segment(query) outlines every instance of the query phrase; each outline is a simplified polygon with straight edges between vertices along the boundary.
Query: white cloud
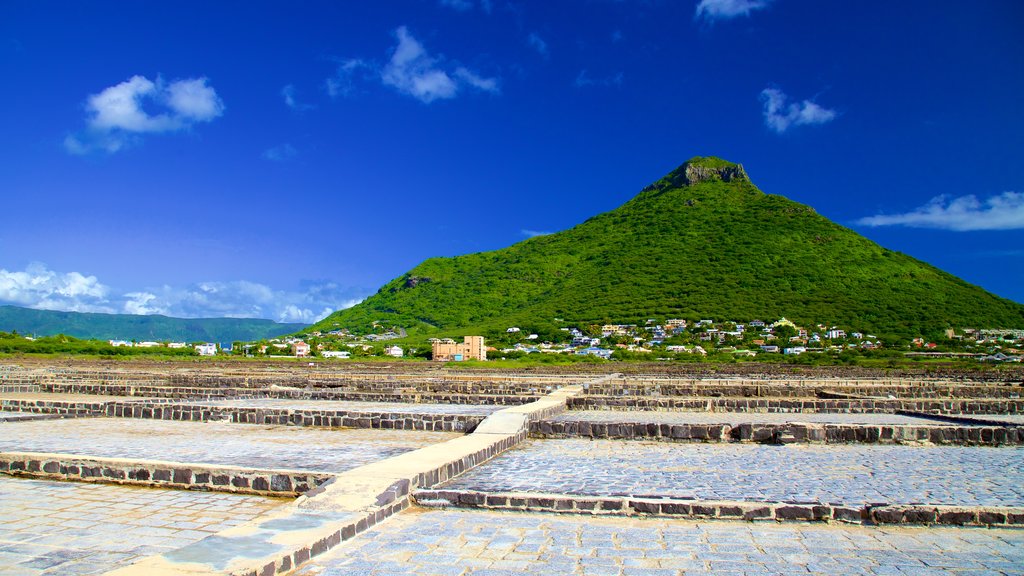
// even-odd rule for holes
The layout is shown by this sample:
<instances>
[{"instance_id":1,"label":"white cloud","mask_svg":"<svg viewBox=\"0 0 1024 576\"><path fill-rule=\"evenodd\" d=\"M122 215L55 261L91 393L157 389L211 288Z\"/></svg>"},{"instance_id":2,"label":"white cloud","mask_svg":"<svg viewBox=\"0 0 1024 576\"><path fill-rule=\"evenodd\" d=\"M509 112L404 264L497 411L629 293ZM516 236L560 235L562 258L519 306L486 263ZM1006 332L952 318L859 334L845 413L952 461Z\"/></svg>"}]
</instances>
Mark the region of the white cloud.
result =
<instances>
[{"instance_id":1,"label":"white cloud","mask_svg":"<svg viewBox=\"0 0 1024 576\"><path fill-rule=\"evenodd\" d=\"M284 143L284 144L273 147L264 151L262 157L265 159L277 162L283 162L291 160L297 157L299 154L298 150L289 143Z\"/></svg>"},{"instance_id":2,"label":"white cloud","mask_svg":"<svg viewBox=\"0 0 1024 576\"><path fill-rule=\"evenodd\" d=\"M809 100L805 100L799 103L787 103L788 96L776 88L766 88L761 92L760 97L764 107L763 112L765 123L770 129L777 133L782 134L792 126L824 124L834 120L837 114L834 110L827 109Z\"/></svg>"},{"instance_id":3,"label":"white cloud","mask_svg":"<svg viewBox=\"0 0 1024 576\"><path fill-rule=\"evenodd\" d=\"M593 86L621 86L623 79L623 73L619 72L602 78L592 78L585 69L580 71L574 81L575 86L578 88Z\"/></svg>"},{"instance_id":4,"label":"white cloud","mask_svg":"<svg viewBox=\"0 0 1024 576\"><path fill-rule=\"evenodd\" d=\"M902 214L883 214L859 219L858 224L869 226L886 226L895 225L912 227L941 229L957 231L1005 230L1024 229L1024 193L1014 192L1005 192L981 202L974 194L950 199L944 195L934 198L924 206Z\"/></svg>"},{"instance_id":5,"label":"white cloud","mask_svg":"<svg viewBox=\"0 0 1024 576\"><path fill-rule=\"evenodd\" d=\"M43 264L33 263L23 271L0 270L0 302L38 309L70 311L139 314L157 314L185 318L214 317L266 318L283 322L311 323L320 320L336 310L351 307L361 300L353 289L345 289L331 282L306 283L297 290L278 290L263 284L244 280L232 281L203 282L182 286L159 286L119 293L104 285L95 277L75 272L61 273L50 270Z\"/></svg>"},{"instance_id":6,"label":"white cloud","mask_svg":"<svg viewBox=\"0 0 1024 576\"><path fill-rule=\"evenodd\" d=\"M766 8L770 4L770 0L701 0L697 6L695 14L695 18L702 18L706 21L712 21L730 19L742 16L748 16L752 11Z\"/></svg>"},{"instance_id":7,"label":"white cloud","mask_svg":"<svg viewBox=\"0 0 1024 576\"><path fill-rule=\"evenodd\" d=\"M549 50L548 45L536 32L531 32L527 38L527 44L541 55L545 59L549 57Z\"/></svg>"},{"instance_id":8,"label":"white cloud","mask_svg":"<svg viewBox=\"0 0 1024 576\"><path fill-rule=\"evenodd\" d=\"M398 41L390 59L381 72L381 81L386 85L426 103L436 100L454 98L463 86L469 86L478 90L494 93L498 92L497 79L482 77L464 67L458 67L450 74L444 69L442 60L430 56L422 45L411 35L406 27L402 26L395 30L395 35Z\"/></svg>"},{"instance_id":9,"label":"white cloud","mask_svg":"<svg viewBox=\"0 0 1024 576\"><path fill-rule=\"evenodd\" d=\"M141 76L134 76L128 80L88 97L85 107L89 115L86 129L76 134L68 135L64 142L66 150L73 154L84 154L95 151L116 152L138 141L139 134L172 132L186 130L198 123L211 121L223 114L224 104L205 78L178 80L165 85L159 76L155 82ZM147 106L159 112L153 114L146 110Z\"/></svg>"},{"instance_id":10,"label":"white cloud","mask_svg":"<svg viewBox=\"0 0 1024 576\"><path fill-rule=\"evenodd\" d=\"M315 108L315 106L307 103L299 102L297 98L295 86L290 84L283 87L281 91L281 94L287 107L295 111L300 112Z\"/></svg>"},{"instance_id":11,"label":"white cloud","mask_svg":"<svg viewBox=\"0 0 1024 576\"><path fill-rule=\"evenodd\" d=\"M548 235L552 234L552 232L545 231L541 231L526 229L521 229L520 234L529 238Z\"/></svg>"},{"instance_id":12,"label":"white cloud","mask_svg":"<svg viewBox=\"0 0 1024 576\"><path fill-rule=\"evenodd\" d=\"M107 299L110 289L98 281L95 276L86 276L77 272L59 273L48 269L43 263L32 263L23 271L10 271L0 268L0 302L43 309L85 312L109 312L114 311Z\"/></svg>"}]
</instances>

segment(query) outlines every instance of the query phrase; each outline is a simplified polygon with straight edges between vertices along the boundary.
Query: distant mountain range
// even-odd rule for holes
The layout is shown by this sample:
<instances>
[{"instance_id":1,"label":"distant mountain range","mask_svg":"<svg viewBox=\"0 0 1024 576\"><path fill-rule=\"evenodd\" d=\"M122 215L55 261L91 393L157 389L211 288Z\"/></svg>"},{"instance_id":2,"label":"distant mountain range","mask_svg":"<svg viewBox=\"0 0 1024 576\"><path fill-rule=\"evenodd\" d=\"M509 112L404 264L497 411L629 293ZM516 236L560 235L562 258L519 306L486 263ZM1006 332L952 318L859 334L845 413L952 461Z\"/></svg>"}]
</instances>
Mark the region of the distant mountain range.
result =
<instances>
[{"instance_id":1,"label":"distant mountain range","mask_svg":"<svg viewBox=\"0 0 1024 576\"><path fill-rule=\"evenodd\" d=\"M817 214L814 209L779 196L765 194L752 184L742 166L716 158L694 158L648 187L620 208L591 218L569 230L530 239L496 251L427 260L354 307L336 312L310 328L327 331L339 328L369 331L375 323L405 327L410 335L494 333L514 325L537 331L587 323L624 322L642 324L646 318L705 318L742 321L788 318L804 326L822 323L883 335L907 336L954 327L1024 328L1024 306L994 295L923 262L885 248Z\"/></svg>"},{"instance_id":2,"label":"distant mountain range","mask_svg":"<svg viewBox=\"0 0 1024 576\"><path fill-rule=\"evenodd\" d=\"M232 318L204 318L186 319L155 315L137 315L68 312L41 310L12 306L0 306L0 331L8 332L15 331L22 334L50 335L63 334L78 338L106 340L117 339L141 341L173 341L194 342L198 341L224 343L236 341L250 341L274 337L299 331L305 328L306 324L280 323L264 319Z\"/></svg>"}]
</instances>

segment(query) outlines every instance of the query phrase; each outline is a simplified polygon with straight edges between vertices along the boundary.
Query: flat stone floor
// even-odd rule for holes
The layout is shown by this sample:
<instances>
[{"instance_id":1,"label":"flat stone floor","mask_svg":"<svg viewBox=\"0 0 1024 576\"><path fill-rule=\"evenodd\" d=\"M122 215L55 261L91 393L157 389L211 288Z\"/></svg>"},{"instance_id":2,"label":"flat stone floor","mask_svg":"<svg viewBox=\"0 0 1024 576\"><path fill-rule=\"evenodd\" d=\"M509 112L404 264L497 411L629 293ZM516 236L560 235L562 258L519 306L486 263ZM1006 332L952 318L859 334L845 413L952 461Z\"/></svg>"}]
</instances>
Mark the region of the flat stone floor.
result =
<instances>
[{"instance_id":1,"label":"flat stone floor","mask_svg":"<svg viewBox=\"0 0 1024 576\"><path fill-rule=\"evenodd\" d=\"M340 472L460 436L458 433L368 429L330 429L216 422L187 422L144 419L80 418L76 419L0 423L0 451L65 453L88 456L241 466L265 469L285 469Z\"/></svg>"},{"instance_id":2,"label":"flat stone floor","mask_svg":"<svg viewBox=\"0 0 1024 576\"><path fill-rule=\"evenodd\" d=\"M927 574L988 575L1024 573L1024 530L998 529L890 527L885 528L830 524L718 522L699 523L676 520L589 517L471 511L421 511L413 509L313 560L296 574L306 576L379 575L385 574L509 576L522 574L583 575L808 575L865 575L870 576Z\"/></svg>"},{"instance_id":3,"label":"flat stone floor","mask_svg":"<svg viewBox=\"0 0 1024 576\"><path fill-rule=\"evenodd\" d=\"M130 563L142 557L169 551L199 540L213 533L248 521L276 507L287 504L289 500L206 492L152 489L87 483L57 482L0 477L0 574L9 575L57 574L62 575L97 574Z\"/></svg>"},{"instance_id":4,"label":"flat stone floor","mask_svg":"<svg viewBox=\"0 0 1024 576\"><path fill-rule=\"evenodd\" d=\"M574 439L532 440L459 477L445 487L496 492L540 492L562 494L659 496L708 500L765 501L862 505L868 503L1024 506L1024 448L821 445L682 444L657 442Z\"/></svg>"},{"instance_id":5,"label":"flat stone floor","mask_svg":"<svg viewBox=\"0 0 1024 576\"><path fill-rule=\"evenodd\" d=\"M624 422L683 424L725 424L736 425L742 423L765 423L769 424L793 422L848 424L867 424L871 425L892 424L942 425L948 424L934 420L895 414L872 413L862 414L832 413L801 413L713 412L665 411L625 411L588 410L566 412L552 419L553 421Z\"/></svg>"},{"instance_id":6,"label":"flat stone floor","mask_svg":"<svg viewBox=\"0 0 1024 576\"><path fill-rule=\"evenodd\" d=\"M479 416L484 417L507 406L439 404L425 404L390 402L340 401L330 400L253 399L252 399L227 399L223 400L195 401L185 402L190 405L301 410L366 412L397 413Z\"/></svg>"}]
</instances>

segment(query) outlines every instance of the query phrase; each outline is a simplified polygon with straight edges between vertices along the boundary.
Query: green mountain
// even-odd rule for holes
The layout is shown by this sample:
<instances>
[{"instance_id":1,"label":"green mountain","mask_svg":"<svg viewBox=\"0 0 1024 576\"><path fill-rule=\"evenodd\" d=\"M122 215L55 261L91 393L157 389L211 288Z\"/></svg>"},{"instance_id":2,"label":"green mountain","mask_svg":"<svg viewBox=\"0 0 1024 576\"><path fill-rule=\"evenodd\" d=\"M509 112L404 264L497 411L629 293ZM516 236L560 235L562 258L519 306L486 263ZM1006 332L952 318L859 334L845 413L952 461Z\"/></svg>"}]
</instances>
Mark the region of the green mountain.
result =
<instances>
[{"instance_id":1,"label":"green mountain","mask_svg":"<svg viewBox=\"0 0 1024 576\"><path fill-rule=\"evenodd\" d=\"M16 331L22 334L48 335L63 334L78 338L103 340L118 339L142 341L178 341L193 342L198 341L224 343L236 341L250 341L273 337L301 330L306 325L280 323L264 319L209 318L189 319L175 318L159 315L135 315L67 312L40 310L11 306L0 306L0 331Z\"/></svg>"},{"instance_id":2,"label":"green mountain","mask_svg":"<svg viewBox=\"0 0 1024 576\"><path fill-rule=\"evenodd\" d=\"M925 263L887 249L817 214L812 208L776 195L765 194L753 185L741 166L717 158L694 158L645 189L626 204L559 233L532 238L504 249L449 258L432 258L383 286L377 293L352 308L336 312L311 329L369 330L374 322L405 327L413 334L493 333L513 325L534 330L585 323L630 322L677 317L743 321L788 318L802 325L831 324L882 335L914 335L950 327L1024 327L1024 306L996 296Z\"/></svg>"}]
</instances>

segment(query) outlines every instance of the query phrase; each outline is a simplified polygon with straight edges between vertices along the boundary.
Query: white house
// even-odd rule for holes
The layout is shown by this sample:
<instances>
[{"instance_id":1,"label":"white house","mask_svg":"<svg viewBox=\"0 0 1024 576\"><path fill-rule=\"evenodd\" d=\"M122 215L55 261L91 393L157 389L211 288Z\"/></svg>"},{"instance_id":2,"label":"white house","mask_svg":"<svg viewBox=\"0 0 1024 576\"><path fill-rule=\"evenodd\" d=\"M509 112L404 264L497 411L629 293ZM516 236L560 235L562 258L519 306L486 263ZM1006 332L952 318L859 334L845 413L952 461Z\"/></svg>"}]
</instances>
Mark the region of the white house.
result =
<instances>
[{"instance_id":1,"label":"white house","mask_svg":"<svg viewBox=\"0 0 1024 576\"><path fill-rule=\"evenodd\" d=\"M394 345L396 346L390 346L385 348L384 351L386 355L398 358L404 357L404 351L400 346Z\"/></svg>"},{"instance_id":2,"label":"white house","mask_svg":"<svg viewBox=\"0 0 1024 576\"><path fill-rule=\"evenodd\" d=\"M203 344L196 344L195 349L199 355L204 356L212 356L216 355L217 351L217 345L214 343L207 343Z\"/></svg>"},{"instance_id":3,"label":"white house","mask_svg":"<svg viewBox=\"0 0 1024 576\"><path fill-rule=\"evenodd\" d=\"M334 351L326 350L321 352L321 356L326 358L330 358L349 359L351 356L351 352L347 351Z\"/></svg>"}]
</instances>

